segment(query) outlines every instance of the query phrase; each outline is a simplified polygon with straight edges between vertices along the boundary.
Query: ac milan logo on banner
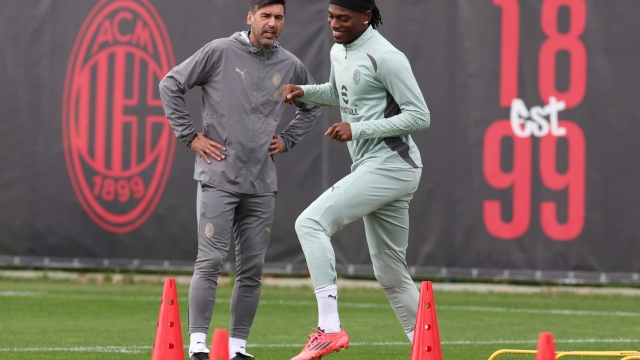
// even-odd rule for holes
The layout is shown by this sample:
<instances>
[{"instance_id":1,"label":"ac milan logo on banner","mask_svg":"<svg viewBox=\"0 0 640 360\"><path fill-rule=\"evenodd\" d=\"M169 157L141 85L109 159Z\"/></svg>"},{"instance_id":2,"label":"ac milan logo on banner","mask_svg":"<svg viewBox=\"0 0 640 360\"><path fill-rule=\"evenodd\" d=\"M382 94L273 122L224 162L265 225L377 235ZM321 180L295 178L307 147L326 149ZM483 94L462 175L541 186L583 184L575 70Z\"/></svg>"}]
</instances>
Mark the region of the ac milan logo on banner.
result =
<instances>
[{"instance_id":1,"label":"ac milan logo on banner","mask_svg":"<svg viewBox=\"0 0 640 360\"><path fill-rule=\"evenodd\" d=\"M145 222L159 201L169 174L175 146L175 138L165 117L158 91L159 81L175 64L170 41L162 20L148 0L102 0L92 10L84 22L75 42L66 74L62 115L64 147L68 171L76 194L84 209L95 222L108 231L119 233L132 231Z\"/></svg>"}]
</instances>

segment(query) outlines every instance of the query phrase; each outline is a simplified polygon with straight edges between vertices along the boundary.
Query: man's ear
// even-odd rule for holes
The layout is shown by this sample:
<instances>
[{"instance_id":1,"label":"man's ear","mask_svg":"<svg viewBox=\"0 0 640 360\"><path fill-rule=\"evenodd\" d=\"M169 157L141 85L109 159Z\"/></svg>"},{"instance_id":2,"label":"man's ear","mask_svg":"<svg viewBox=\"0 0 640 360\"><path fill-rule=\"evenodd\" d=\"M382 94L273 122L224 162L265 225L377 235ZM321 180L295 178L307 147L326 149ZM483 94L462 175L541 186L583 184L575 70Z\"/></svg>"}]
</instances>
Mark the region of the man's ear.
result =
<instances>
[{"instance_id":1,"label":"man's ear","mask_svg":"<svg viewBox=\"0 0 640 360\"><path fill-rule=\"evenodd\" d=\"M250 10L247 16L247 24L251 25L253 21L253 15L251 11Z\"/></svg>"},{"instance_id":2,"label":"man's ear","mask_svg":"<svg viewBox=\"0 0 640 360\"><path fill-rule=\"evenodd\" d=\"M373 16L372 11L366 11L363 16L364 20L370 23L372 19Z\"/></svg>"}]
</instances>

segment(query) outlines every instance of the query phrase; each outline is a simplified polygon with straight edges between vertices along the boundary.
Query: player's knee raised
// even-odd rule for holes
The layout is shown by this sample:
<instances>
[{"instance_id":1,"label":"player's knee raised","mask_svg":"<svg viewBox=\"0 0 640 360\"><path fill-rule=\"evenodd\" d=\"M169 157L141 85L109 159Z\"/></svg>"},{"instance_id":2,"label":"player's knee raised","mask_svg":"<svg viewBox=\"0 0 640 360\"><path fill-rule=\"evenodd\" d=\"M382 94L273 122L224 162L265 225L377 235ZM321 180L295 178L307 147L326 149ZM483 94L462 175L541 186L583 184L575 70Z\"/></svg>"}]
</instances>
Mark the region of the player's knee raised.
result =
<instances>
[{"instance_id":1,"label":"player's knee raised","mask_svg":"<svg viewBox=\"0 0 640 360\"><path fill-rule=\"evenodd\" d=\"M297 219L295 223L295 230L299 237L302 235L307 234L321 228L317 221L305 215L304 211Z\"/></svg>"}]
</instances>

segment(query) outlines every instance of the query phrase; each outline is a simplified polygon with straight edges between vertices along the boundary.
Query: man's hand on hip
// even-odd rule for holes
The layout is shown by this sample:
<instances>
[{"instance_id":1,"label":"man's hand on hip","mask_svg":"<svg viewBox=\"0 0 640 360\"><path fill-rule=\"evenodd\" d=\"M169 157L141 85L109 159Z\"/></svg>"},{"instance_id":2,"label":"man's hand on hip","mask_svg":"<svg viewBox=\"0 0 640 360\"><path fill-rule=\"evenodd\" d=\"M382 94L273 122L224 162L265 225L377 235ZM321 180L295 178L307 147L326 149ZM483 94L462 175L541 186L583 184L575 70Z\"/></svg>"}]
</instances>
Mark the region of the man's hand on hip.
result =
<instances>
[{"instance_id":1,"label":"man's hand on hip","mask_svg":"<svg viewBox=\"0 0 640 360\"><path fill-rule=\"evenodd\" d=\"M216 142L205 137L202 133L198 133L194 139L192 140L190 148L200 155L209 165L212 162L208 159L210 157L217 161L223 160L226 156L219 151L226 151L226 148L222 145Z\"/></svg>"},{"instance_id":2,"label":"man's hand on hip","mask_svg":"<svg viewBox=\"0 0 640 360\"><path fill-rule=\"evenodd\" d=\"M341 122L333 125L329 128L325 134L325 136L329 136L334 139L340 142L347 142L352 140L352 133L350 123L346 122Z\"/></svg>"},{"instance_id":3,"label":"man's hand on hip","mask_svg":"<svg viewBox=\"0 0 640 360\"><path fill-rule=\"evenodd\" d=\"M291 105L295 106L294 101L297 98L303 97L304 96L304 92L300 86L289 84L284 86L283 87L281 91L283 99L283 101Z\"/></svg>"},{"instance_id":4,"label":"man's hand on hip","mask_svg":"<svg viewBox=\"0 0 640 360\"><path fill-rule=\"evenodd\" d=\"M276 154L284 152L284 144L280 138L275 134L274 133L269 149L269 155L272 156Z\"/></svg>"}]
</instances>

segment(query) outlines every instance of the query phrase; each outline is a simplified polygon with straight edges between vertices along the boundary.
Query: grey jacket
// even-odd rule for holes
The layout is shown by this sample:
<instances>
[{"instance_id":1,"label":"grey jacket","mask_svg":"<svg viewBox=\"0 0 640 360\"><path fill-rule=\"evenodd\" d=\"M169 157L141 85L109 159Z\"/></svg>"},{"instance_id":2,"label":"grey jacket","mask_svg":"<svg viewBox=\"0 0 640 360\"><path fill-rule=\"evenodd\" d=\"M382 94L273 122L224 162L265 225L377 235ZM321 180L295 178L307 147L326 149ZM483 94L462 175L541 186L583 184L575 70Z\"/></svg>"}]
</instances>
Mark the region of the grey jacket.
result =
<instances>
[{"instance_id":1,"label":"grey jacket","mask_svg":"<svg viewBox=\"0 0 640 360\"><path fill-rule=\"evenodd\" d=\"M186 143L195 137L196 129L189 116L183 94L196 86L202 87L202 103L204 135L226 147L226 158L219 162L212 159L208 165L200 156L196 156L194 179L232 191L247 194L260 194L278 191L274 161L268 154L271 140L285 109L280 90L284 84L314 84L314 80L299 59L276 43L273 49L263 49L248 41L247 32L238 32L230 37L212 41L182 63L171 70L160 83L160 94L166 115L178 139ZM320 112L320 108L297 102L298 108L294 119L279 136L287 151L300 141L312 127Z\"/></svg>"}]
</instances>

